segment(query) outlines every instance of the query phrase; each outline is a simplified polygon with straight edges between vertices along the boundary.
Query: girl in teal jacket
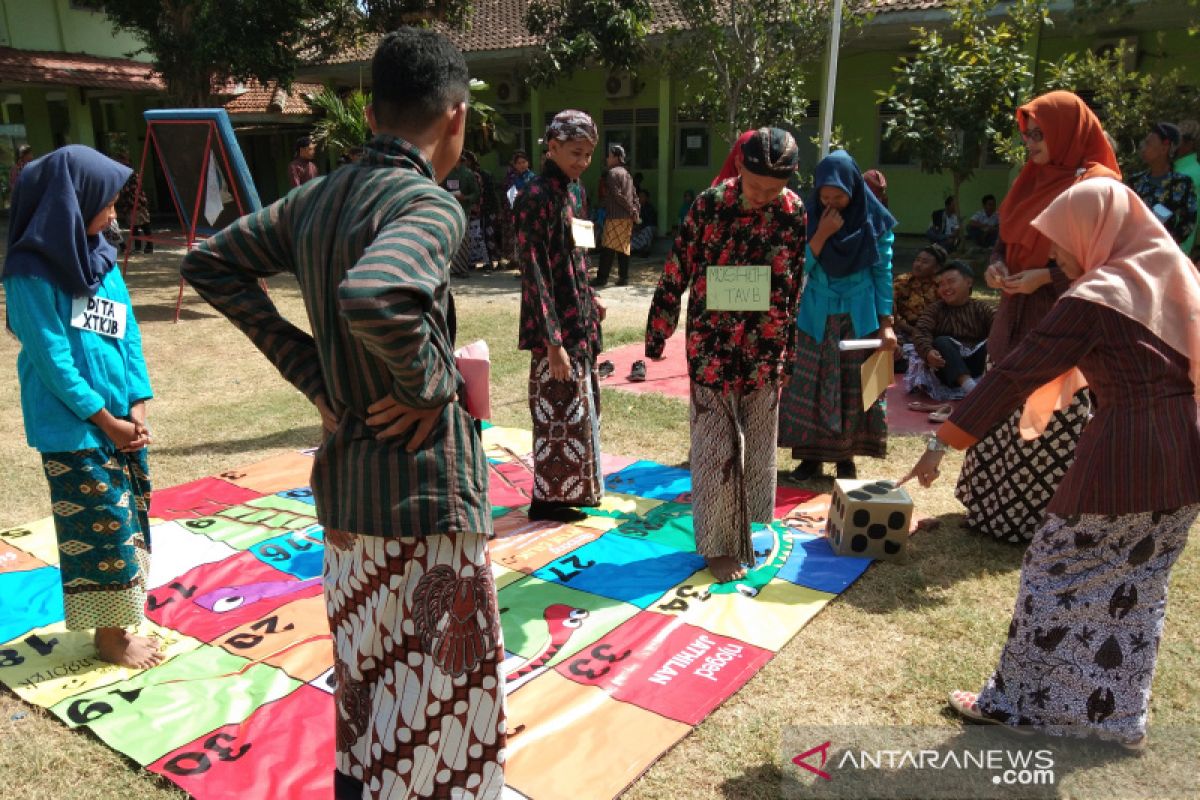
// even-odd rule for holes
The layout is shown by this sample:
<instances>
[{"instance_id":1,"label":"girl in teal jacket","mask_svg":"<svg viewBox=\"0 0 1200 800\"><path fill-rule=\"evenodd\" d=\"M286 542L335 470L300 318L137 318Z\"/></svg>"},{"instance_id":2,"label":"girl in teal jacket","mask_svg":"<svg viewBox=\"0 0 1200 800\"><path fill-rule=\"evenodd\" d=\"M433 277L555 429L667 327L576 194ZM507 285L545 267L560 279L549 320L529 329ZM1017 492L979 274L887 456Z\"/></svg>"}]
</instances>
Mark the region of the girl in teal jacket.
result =
<instances>
[{"instance_id":1,"label":"girl in teal jacket","mask_svg":"<svg viewBox=\"0 0 1200 800\"><path fill-rule=\"evenodd\" d=\"M816 166L814 191L807 205L808 245L805 267L806 281L797 317L796 365L781 398L778 445L792 449L792 457L801 461L792 474L797 481L817 477L824 462L835 462L837 478L856 478L855 456L886 456L887 430L883 398L863 411L861 367L871 351L841 351L838 344L845 339L880 338L884 349L894 350L892 258L894 218L869 189L856 163L846 151L834 151Z\"/></svg>"},{"instance_id":2,"label":"girl in teal jacket","mask_svg":"<svg viewBox=\"0 0 1200 800\"><path fill-rule=\"evenodd\" d=\"M132 170L84 146L67 146L27 165L13 198L7 252L3 270L8 326L22 344L17 364L27 442L40 452L50 489L57 538L67 629L95 631L95 644L101 659L127 667L148 668L162 660L156 641L126 631L143 621L149 561L149 479L145 449L150 440L144 404L152 395L130 297L116 264L116 251L100 233L115 219L114 202Z\"/></svg>"}]
</instances>

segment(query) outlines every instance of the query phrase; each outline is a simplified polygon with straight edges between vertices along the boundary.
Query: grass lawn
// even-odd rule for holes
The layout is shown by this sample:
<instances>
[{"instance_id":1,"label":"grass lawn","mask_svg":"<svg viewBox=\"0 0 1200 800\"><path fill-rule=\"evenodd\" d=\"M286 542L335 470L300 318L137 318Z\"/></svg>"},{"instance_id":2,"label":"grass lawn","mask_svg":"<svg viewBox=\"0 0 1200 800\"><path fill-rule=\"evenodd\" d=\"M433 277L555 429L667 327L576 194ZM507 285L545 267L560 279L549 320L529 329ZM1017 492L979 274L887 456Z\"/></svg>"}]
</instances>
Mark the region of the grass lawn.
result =
<instances>
[{"instance_id":1,"label":"grass lawn","mask_svg":"<svg viewBox=\"0 0 1200 800\"><path fill-rule=\"evenodd\" d=\"M931 490L912 489L920 512L942 522L912 539L913 556L907 564L877 564L811 622L752 681L646 773L627 793L627 798L777 798L786 763L779 755L786 726L854 724L959 726L944 705L949 688L977 689L995 664L1009 622L1022 551L965 534L952 484L962 457L952 454L945 460L943 481ZM157 398L149 408L155 438L150 461L156 486L166 487L317 443L317 415L300 394L282 380L248 341L187 289L181 324L171 324L177 284L177 252L135 259L128 276ZM6 692L0 692L0 782L17 796L37 798L168 798L182 794L85 734L76 733ZM458 292L459 342L487 338L493 355L493 406L496 424L529 427L526 391L528 356L515 349L519 298L511 272L468 280ZM1200 685L1200 559L1195 546L1186 549L1173 575L1170 606L1152 704L1152 721L1161 726L1194 724ZM37 453L25 446L15 374L16 340L0 336L0 464L0 528L47 516L50 502ZM688 452L686 406L677 400L604 390L602 442L606 451L684 465ZM645 262L634 268L635 285L603 293L611 311L604 333L609 346L640 340L657 264ZM863 477L899 477L914 463L924 446L920 437L892 437L887 460L861 459ZM1134 758L1068 774L1061 796L1085 797L1117 773L1138 768ZM307 328L295 284L283 278L272 281L271 296L286 315ZM781 452L780 470L789 471L793 462ZM832 480L824 478L811 488L828 491Z\"/></svg>"}]
</instances>

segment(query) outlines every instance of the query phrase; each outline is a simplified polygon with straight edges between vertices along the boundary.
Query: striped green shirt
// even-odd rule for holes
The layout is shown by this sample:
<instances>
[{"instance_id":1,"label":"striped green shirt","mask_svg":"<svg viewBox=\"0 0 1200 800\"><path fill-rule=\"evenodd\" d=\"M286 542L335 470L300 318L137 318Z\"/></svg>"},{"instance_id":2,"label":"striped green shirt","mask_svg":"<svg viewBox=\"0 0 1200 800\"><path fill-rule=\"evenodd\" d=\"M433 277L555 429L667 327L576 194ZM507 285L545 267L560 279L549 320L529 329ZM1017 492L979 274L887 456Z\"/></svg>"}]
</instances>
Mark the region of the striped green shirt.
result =
<instances>
[{"instance_id":1,"label":"striped green shirt","mask_svg":"<svg viewBox=\"0 0 1200 800\"><path fill-rule=\"evenodd\" d=\"M485 456L473 422L461 402L449 402L459 388L448 324L448 266L464 235L465 219L460 203L434 183L432 167L417 149L399 138L378 135L368 146L363 160L304 184L273 205L241 219L207 240L185 258L181 272L200 295L241 329L292 384L312 400L324 395L341 422L336 432L326 438L317 453L311 482L320 521L325 527L354 533L392 537L492 531ZM428 438L415 453L406 452L407 436L380 442L364 422L368 406L390 393L403 404L423 408L446 406ZM313 337L284 319L259 284L259 279L285 272L295 275L306 306Z\"/></svg>"}]
</instances>

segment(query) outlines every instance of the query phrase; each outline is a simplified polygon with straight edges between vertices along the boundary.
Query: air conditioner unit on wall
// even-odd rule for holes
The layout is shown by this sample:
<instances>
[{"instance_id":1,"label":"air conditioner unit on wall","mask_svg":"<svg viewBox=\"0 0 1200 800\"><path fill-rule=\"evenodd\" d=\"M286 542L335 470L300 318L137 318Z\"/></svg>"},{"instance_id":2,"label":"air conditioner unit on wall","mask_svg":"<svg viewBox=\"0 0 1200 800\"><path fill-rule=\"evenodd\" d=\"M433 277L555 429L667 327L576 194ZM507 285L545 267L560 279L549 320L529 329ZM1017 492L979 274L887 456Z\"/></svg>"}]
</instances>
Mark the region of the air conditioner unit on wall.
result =
<instances>
[{"instance_id":1,"label":"air conditioner unit on wall","mask_svg":"<svg viewBox=\"0 0 1200 800\"><path fill-rule=\"evenodd\" d=\"M611 99L631 97L636 94L638 89L632 76L626 73L611 73L607 78L605 86L606 96Z\"/></svg>"},{"instance_id":2,"label":"air conditioner unit on wall","mask_svg":"<svg viewBox=\"0 0 1200 800\"><path fill-rule=\"evenodd\" d=\"M1138 41L1136 37L1131 37L1105 39L1097 41L1091 49L1097 56L1107 56L1119 52L1123 53L1123 65L1126 71L1133 71L1137 69L1138 53Z\"/></svg>"},{"instance_id":3,"label":"air conditioner unit on wall","mask_svg":"<svg viewBox=\"0 0 1200 800\"><path fill-rule=\"evenodd\" d=\"M508 78L495 81L494 87L497 105L514 105L523 102L526 98L526 84L515 79Z\"/></svg>"}]
</instances>

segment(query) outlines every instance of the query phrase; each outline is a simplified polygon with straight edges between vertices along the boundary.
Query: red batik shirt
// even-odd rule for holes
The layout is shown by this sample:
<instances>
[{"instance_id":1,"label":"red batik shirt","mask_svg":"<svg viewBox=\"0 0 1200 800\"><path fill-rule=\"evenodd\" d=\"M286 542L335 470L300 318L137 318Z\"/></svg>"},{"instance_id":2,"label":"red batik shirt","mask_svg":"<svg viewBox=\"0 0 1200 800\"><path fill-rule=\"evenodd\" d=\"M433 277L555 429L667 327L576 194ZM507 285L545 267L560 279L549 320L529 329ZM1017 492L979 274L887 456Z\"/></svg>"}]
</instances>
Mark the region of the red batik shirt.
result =
<instances>
[{"instance_id":1,"label":"red batik shirt","mask_svg":"<svg viewBox=\"0 0 1200 800\"><path fill-rule=\"evenodd\" d=\"M684 291L690 291L687 325L687 356L690 379L718 392L743 394L768 385L776 385L782 375L791 373L796 331L795 318L803 273L806 239L806 213L799 196L786 189L777 198L758 210L743 209L739 177L700 193L686 215L659 282L648 317L645 342L647 357L658 358L677 325ZM760 312L707 311L707 267L711 265L768 265L771 269L770 309Z\"/></svg>"}]
</instances>

